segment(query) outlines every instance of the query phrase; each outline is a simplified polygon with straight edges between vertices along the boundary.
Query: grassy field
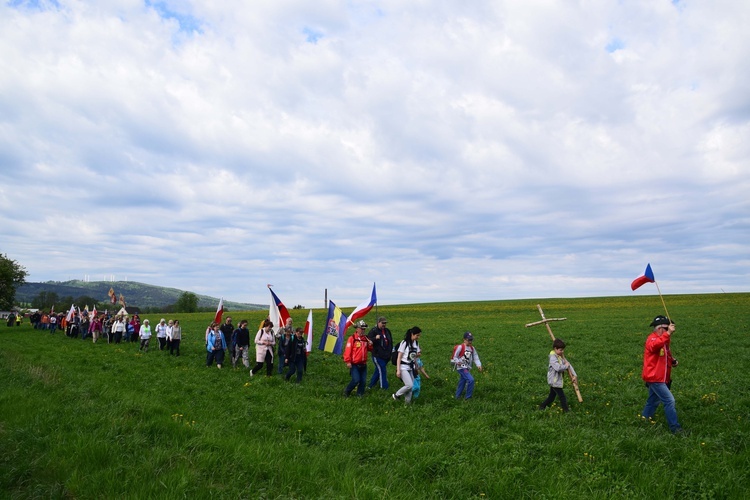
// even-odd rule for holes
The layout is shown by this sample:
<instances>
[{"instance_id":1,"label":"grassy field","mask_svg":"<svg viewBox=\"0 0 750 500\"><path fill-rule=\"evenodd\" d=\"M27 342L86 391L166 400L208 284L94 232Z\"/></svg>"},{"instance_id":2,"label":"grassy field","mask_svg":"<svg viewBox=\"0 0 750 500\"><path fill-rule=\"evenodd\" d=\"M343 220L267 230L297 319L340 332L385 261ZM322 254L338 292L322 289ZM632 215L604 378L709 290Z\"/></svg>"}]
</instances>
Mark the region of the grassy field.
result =
<instances>
[{"instance_id":1,"label":"grassy field","mask_svg":"<svg viewBox=\"0 0 750 500\"><path fill-rule=\"evenodd\" d=\"M184 339L180 358L153 349L144 356L134 344L95 344L34 330L27 324L17 328L0 327L0 498L703 498L746 498L750 489L750 389L746 364L750 359L750 293L664 297L677 327L672 348L680 363L673 373L678 415L688 436L672 436L659 409L653 423L638 418L647 394L640 377L643 344L652 318L663 311L657 296L582 299L556 299L414 305L379 307L399 341L408 327L421 326L423 359L431 379L423 382L422 394L410 407L392 400L390 394L401 385L389 365L392 391L369 390L363 398L343 398L341 394L350 377L340 358L314 350L301 385L286 383L279 377L249 377L245 369L206 367L203 335L212 314L180 315ZM567 379L565 388L572 411L564 415L557 406L542 412L535 409L547 394L546 371L551 342L545 327L525 328L524 324L539 320L537 302L549 317L567 317L567 321L551 323L554 333L569 344L565 354L577 370L584 402L579 404ZM471 330L486 371L478 374L474 400L467 402L453 400L458 375L450 371L449 354L465 330ZM235 324L242 318L256 326L265 314L231 312ZM316 345L326 317L322 309L314 311ZM292 311L296 326L303 325L308 311Z\"/></svg>"}]
</instances>

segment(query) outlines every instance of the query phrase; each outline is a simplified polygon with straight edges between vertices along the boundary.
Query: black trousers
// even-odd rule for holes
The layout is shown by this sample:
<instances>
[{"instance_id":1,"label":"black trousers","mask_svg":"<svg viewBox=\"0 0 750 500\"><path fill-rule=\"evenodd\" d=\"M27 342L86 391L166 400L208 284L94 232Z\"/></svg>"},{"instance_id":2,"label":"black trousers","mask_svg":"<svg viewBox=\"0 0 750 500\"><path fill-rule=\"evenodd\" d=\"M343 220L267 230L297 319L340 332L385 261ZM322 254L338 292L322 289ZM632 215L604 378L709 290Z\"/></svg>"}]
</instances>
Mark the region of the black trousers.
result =
<instances>
[{"instance_id":1,"label":"black trousers","mask_svg":"<svg viewBox=\"0 0 750 500\"><path fill-rule=\"evenodd\" d=\"M556 396L559 398L561 406L564 412L568 412L569 408L567 403L567 399L564 393L562 388L557 388L550 386L550 392L546 400L540 405L540 409L544 409L550 405L554 402Z\"/></svg>"},{"instance_id":2,"label":"black trousers","mask_svg":"<svg viewBox=\"0 0 750 500\"><path fill-rule=\"evenodd\" d=\"M264 362L256 362L255 366L252 370L253 375L259 372L262 368L265 363L266 366L267 376L272 376L273 366L273 357L271 353L267 351Z\"/></svg>"}]
</instances>

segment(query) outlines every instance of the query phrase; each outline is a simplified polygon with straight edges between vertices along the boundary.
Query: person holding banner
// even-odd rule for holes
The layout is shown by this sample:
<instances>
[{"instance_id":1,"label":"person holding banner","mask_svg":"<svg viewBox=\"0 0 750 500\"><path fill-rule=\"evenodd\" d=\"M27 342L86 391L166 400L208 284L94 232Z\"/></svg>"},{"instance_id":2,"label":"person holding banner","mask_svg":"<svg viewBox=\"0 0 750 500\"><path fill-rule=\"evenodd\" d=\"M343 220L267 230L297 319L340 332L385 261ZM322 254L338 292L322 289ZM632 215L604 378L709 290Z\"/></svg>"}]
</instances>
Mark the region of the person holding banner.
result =
<instances>
[{"instance_id":1,"label":"person holding banner","mask_svg":"<svg viewBox=\"0 0 750 500\"><path fill-rule=\"evenodd\" d=\"M670 347L671 337L675 330L675 325L668 317L659 315L655 317L650 326L654 328L653 332L647 338L644 349L642 377L648 389L648 398L641 415L644 419L652 419L659 404L663 404L665 416L670 430L674 435L684 432L678 421L675 405L675 399L670 390L671 380L671 369L678 364L672 355Z\"/></svg>"}]
</instances>

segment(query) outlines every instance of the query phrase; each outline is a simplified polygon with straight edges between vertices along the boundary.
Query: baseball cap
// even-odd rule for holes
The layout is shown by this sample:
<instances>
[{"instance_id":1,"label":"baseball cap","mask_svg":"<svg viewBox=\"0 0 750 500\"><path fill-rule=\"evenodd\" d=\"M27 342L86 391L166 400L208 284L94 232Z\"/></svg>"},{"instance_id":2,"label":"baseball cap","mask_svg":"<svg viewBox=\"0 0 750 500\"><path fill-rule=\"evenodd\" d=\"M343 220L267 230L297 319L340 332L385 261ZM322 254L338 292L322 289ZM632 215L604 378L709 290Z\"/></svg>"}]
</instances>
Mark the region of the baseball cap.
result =
<instances>
[{"instance_id":1,"label":"baseball cap","mask_svg":"<svg viewBox=\"0 0 750 500\"><path fill-rule=\"evenodd\" d=\"M471 332L468 331L464 333L463 338L467 340L473 340L473 336Z\"/></svg>"}]
</instances>

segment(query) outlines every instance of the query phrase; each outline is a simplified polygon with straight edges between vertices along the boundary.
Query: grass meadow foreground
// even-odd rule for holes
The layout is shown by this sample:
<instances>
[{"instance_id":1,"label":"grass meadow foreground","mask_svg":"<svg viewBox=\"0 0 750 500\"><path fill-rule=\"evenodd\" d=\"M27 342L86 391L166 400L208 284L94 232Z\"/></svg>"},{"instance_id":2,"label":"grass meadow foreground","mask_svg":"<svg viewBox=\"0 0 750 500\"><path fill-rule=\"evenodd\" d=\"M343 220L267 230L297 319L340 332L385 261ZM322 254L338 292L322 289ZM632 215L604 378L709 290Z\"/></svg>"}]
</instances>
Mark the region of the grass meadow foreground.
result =
<instances>
[{"instance_id":1,"label":"grass meadow foreground","mask_svg":"<svg viewBox=\"0 0 750 500\"><path fill-rule=\"evenodd\" d=\"M34 330L27 323L17 328L0 327L0 498L746 498L750 489L750 387L746 365L750 358L750 293L664 297L677 327L672 346L680 363L673 373L678 414L687 436L670 435L660 408L653 423L638 418L647 394L640 377L643 344L654 316L663 312L658 296L531 300L390 306L380 308L397 340L414 324L424 329L421 344L429 380L423 381L422 394L410 407L391 399L391 393L401 385L389 364L391 391L369 390L363 398L341 396L349 377L341 358L313 349L306 374L300 386L277 377L249 376L246 369L205 367L204 330L213 314L178 315L183 327L182 357L176 358L154 348L142 355L135 344L92 343ZM540 303L548 317L567 317L566 321L550 323L555 335L569 343L565 353L578 372L584 403L578 403L567 376L565 388L572 410L564 415L557 405L543 412L536 409L547 394L546 371L551 342L545 327L525 328L525 324L540 319L535 304ZM466 403L452 399L458 376L449 369L450 352L465 330L471 330L486 371L478 374L474 399ZM235 325L243 318L258 326L265 312L231 312ZM325 310L314 310L316 348L325 319ZM306 311L292 311L296 326L305 324ZM376 318L373 311L367 319L372 327ZM149 314L152 325L160 318Z\"/></svg>"}]
</instances>

